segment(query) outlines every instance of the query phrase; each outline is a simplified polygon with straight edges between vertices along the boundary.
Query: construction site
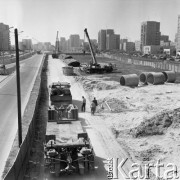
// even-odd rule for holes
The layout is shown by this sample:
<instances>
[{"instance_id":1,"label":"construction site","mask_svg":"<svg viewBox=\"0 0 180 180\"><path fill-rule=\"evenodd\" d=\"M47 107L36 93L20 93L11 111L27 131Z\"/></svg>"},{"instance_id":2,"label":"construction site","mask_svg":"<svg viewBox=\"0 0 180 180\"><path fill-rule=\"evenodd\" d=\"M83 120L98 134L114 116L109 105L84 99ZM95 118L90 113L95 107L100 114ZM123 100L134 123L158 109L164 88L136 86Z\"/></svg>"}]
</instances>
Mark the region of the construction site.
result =
<instances>
[{"instance_id":1,"label":"construction site","mask_svg":"<svg viewBox=\"0 0 180 180\"><path fill-rule=\"evenodd\" d=\"M39 90L40 94L33 122L29 127L34 128L32 133L28 128L26 136L25 131L29 122L25 120L23 125L24 139L23 146L20 148L28 147L26 155L22 155L25 151L19 152L15 160L16 145L11 152L4 171L4 179L8 180L12 178L28 180L31 179L41 179L45 180L62 179L92 180L119 179L160 179L177 178L179 174L180 164L178 158L180 154L179 148L180 132L179 134L180 102L180 97L179 93L180 87L180 68L179 64L171 64L159 62L150 62L146 61L142 62L129 59L125 61L123 58L104 54L98 55L94 53L87 30L86 28L84 31L88 41L91 54L66 54L56 51L52 53L48 53L37 56L44 57L40 73L41 85ZM96 111L92 113L93 101L95 97L97 101ZM163 165L157 174L156 163ZM85 108L82 112L83 96L86 100ZM28 138L32 137L32 142L27 146Z\"/></svg>"}]
</instances>

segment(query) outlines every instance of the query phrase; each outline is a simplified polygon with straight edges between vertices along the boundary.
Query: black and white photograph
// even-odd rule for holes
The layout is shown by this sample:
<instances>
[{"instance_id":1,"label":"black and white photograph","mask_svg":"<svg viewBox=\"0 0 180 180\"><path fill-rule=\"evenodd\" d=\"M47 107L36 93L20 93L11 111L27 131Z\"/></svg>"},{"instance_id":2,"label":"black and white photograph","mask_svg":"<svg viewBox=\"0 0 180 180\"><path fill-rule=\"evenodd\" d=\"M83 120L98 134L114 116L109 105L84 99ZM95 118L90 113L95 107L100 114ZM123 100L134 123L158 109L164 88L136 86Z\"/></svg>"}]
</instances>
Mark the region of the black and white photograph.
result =
<instances>
[{"instance_id":1,"label":"black and white photograph","mask_svg":"<svg viewBox=\"0 0 180 180\"><path fill-rule=\"evenodd\" d=\"M180 180L180 0L0 0L0 180L7 180L139 180Z\"/></svg>"}]
</instances>

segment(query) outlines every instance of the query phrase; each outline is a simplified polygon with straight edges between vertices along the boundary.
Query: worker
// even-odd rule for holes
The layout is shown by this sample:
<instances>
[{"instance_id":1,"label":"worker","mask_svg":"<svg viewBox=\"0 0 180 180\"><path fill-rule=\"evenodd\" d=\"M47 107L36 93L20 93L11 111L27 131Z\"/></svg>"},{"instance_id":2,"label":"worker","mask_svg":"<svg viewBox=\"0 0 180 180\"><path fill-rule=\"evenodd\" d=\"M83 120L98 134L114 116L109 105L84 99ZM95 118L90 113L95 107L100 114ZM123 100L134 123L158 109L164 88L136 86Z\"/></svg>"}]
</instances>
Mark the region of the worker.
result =
<instances>
[{"instance_id":1,"label":"worker","mask_svg":"<svg viewBox=\"0 0 180 180\"><path fill-rule=\"evenodd\" d=\"M95 96L93 101L95 104L95 112L96 110L96 106L97 108L98 104L96 99Z\"/></svg>"},{"instance_id":2,"label":"worker","mask_svg":"<svg viewBox=\"0 0 180 180\"><path fill-rule=\"evenodd\" d=\"M96 104L95 106L94 99L91 103L91 107L90 105L91 111L91 115L94 115L96 108Z\"/></svg>"},{"instance_id":3,"label":"worker","mask_svg":"<svg viewBox=\"0 0 180 180\"><path fill-rule=\"evenodd\" d=\"M83 98L82 103L81 111L84 112L85 112L86 106L86 100L84 96L82 96L82 100Z\"/></svg>"}]
</instances>

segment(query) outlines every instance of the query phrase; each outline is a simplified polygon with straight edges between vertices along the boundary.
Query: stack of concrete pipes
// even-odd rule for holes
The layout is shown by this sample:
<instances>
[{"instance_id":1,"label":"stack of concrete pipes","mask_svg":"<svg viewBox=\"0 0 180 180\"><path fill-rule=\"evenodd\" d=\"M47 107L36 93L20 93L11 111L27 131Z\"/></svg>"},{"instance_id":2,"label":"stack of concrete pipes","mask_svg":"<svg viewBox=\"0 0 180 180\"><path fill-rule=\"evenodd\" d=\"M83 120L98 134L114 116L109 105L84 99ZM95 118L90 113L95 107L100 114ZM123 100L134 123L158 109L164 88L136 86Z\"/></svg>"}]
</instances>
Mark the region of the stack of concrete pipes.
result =
<instances>
[{"instance_id":1,"label":"stack of concrete pipes","mask_svg":"<svg viewBox=\"0 0 180 180\"><path fill-rule=\"evenodd\" d=\"M138 74L133 74L125 75L121 76L120 80L120 84L123 86L127 86L134 87L138 86L139 82L139 81L144 84L151 84L155 85L164 84L165 82L174 83L176 80L176 75L174 71L166 71L162 72L144 72L140 74L140 76L136 75Z\"/></svg>"}]
</instances>

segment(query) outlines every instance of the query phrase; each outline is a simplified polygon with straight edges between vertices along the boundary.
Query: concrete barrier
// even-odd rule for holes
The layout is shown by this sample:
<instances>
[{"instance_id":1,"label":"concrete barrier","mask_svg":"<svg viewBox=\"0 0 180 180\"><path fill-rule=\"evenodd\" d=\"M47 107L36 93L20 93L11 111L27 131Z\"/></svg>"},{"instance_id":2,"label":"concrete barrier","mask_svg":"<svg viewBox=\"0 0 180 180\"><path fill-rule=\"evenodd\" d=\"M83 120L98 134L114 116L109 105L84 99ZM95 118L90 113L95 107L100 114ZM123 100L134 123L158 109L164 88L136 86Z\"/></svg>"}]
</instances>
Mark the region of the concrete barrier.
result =
<instances>
[{"instance_id":1,"label":"concrete barrier","mask_svg":"<svg viewBox=\"0 0 180 180\"><path fill-rule=\"evenodd\" d=\"M32 140L35 134L35 119L37 111L37 109L39 101L41 85L42 81L41 80L41 75L44 62L46 60L43 56L43 60L41 65L32 90L28 103L24 112L22 123L23 129L23 137L22 135L23 141L19 150L17 142L18 142L18 134L17 132L16 137L14 143L14 148L17 148L12 150L11 151L9 157L15 159L13 164L11 164L7 163L6 166L7 172L4 172L3 177L4 180L16 180L23 179L26 169L25 163L26 165L27 163L30 155L30 151L32 144ZM16 153L13 152L16 150ZM29 124L29 125L26 124L30 123Z\"/></svg>"}]
</instances>

